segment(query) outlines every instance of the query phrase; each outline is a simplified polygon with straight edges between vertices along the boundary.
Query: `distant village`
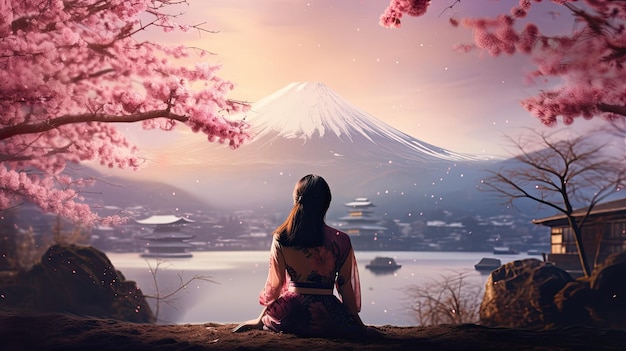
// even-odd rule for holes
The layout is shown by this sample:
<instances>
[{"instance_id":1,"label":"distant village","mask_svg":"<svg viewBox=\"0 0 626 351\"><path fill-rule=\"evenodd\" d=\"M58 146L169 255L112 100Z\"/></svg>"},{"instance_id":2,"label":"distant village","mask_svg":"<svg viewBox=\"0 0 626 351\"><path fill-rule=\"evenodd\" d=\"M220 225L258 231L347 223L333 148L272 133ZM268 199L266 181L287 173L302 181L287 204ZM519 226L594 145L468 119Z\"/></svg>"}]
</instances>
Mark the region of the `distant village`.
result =
<instances>
[{"instance_id":1,"label":"distant village","mask_svg":"<svg viewBox=\"0 0 626 351\"><path fill-rule=\"evenodd\" d=\"M511 216L483 218L475 216L456 217L450 213L409 221L379 217L376 205L366 198L357 198L344 204L345 215L334 218L326 218L328 224L350 234L355 251L465 251L488 252L496 248L519 252L533 251L550 252L550 233L548 229ZM200 211L178 215L153 211L141 206L123 209L112 207L104 208L100 215L124 214L132 219L121 225L103 227L99 226L82 233L81 240L105 252L136 252L143 256L190 257L194 251L227 250L268 250L271 242L271 233L284 219L284 214L277 214L273 216L259 215L252 211L238 211L228 214L213 214ZM14 225L22 231L30 231L38 241L55 226L56 217L43 214L34 208L23 209L20 218L28 218L27 222Z\"/></svg>"}]
</instances>

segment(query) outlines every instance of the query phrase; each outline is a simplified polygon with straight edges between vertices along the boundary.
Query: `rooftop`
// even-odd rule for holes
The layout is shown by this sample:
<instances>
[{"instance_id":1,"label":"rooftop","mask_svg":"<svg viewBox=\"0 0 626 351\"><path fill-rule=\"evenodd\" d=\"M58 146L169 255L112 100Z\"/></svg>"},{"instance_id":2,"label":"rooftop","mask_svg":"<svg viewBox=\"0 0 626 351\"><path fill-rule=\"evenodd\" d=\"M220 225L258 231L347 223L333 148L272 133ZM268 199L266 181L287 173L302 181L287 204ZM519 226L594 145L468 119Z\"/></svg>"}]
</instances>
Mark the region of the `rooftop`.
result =
<instances>
[{"instance_id":1,"label":"rooftop","mask_svg":"<svg viewBox=\"0 0 626 351\"><path fill-rule=\"evenodd\" d=\"M153 215L149 217L141 220L135 220L135 222L139 224L152 225L175 224L192 223L194 221L187 218L170 215Z\"/></svg>"}]
</instances>

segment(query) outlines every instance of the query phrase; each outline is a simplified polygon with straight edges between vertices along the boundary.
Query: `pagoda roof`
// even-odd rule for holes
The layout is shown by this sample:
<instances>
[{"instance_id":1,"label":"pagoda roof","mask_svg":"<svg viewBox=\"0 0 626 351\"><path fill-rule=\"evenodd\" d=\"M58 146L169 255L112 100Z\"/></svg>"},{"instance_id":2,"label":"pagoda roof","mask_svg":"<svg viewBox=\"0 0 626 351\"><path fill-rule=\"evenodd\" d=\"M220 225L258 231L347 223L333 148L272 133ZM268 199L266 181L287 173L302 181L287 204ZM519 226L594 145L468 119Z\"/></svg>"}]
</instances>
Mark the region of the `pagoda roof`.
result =
<instances>
[{"instance_id":1,"label":"pagoda roof","mask_svg":"<svg viewBox=\"0 0 626 351\"><path fill-rule=\"evenodd\" d=\"M363 216L359 217L351 216L343 216L345 217L340 217L339 220L344 221L352 221L356 222L360 221L365 222L377 222L381 221L381 219L376 217L369 217Z\"/></svg>"},{"instance_id":2,"label":"pagoda roof","mask_svg":"<svg viewBox=\"0 0 626 351\"><path fill-rule=\"evenodd\" d=\"M372 202L365 200L360 200L362 201L356 200L354 201L348 202L344 204L345 206L352 207L375 207L375 206Z\"/></svg>"},{"instance_id":3,"label":"pagoda roof","mask_svg":"<svg viewBox=\"0 0 626 351\"><path fill-rule=\"evenodd\" d=\"M189 239L196 237L194 235L176 232L170 232L168 233L153 233L139 236L139 238L146 240L163 241L177 241Z\"/></svg>"},{"instance_id":4,"label":"pagoda roof","mask_svg":"<svg viewBox=\"0 0 626 351\"><path fill-rule=\"evenodd\" d=\"M152 242L144 247L149 248L191 248L192 246L191 244L184 242Z\"/></svg>"},{"instance_id":5,"label":"pagoda roof","mask_svg":"<svg viewBox=\"0 0 626 351\"><path fill-rule=\"evenodd\" d=\"M364 230L379 231L377 230L383 231L388 229L387 227L376 225L369 225L365 224L361 225L349 224L351 225L347 225L339 227L342 231L352 230L355 229Z\"/></svg>"},{"instance_id":6,"label":"pagoda roof","mask_svg":"<svg viewBox=\"0 0 626 351\"><path fill-rule=\"evenodd\" d=\"M194 222L194 221L184 217L180 217L172 215L153 215L149 217L141 220L135 220L136 223L148 225L160 225L177 224L190 223Z\"/></svg>"}]
</instances>

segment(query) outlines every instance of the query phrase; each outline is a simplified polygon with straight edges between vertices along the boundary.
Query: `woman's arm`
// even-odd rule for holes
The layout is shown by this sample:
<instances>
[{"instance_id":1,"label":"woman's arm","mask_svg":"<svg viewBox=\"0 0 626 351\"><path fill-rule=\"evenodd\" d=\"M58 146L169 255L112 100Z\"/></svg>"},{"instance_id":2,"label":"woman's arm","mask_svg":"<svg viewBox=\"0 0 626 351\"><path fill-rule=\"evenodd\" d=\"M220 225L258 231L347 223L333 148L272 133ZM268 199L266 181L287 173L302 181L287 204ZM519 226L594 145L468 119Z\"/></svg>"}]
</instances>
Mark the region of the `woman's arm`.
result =
<instances>
[{"instance_id":1,"label":"woman's arm","mask_svg":"<svg viewBox=\"0 0 626 351\"><path fill-rule=\"evenodd\" d=\"M361 305L360 282L356 260L353 249L351 247L345 261L339 271L337 285L337 289L343 303L359 324L364 325L359 316L359 313L361 309Z\"/></svg>"},{"instance_id":2,"label":"woman's arm","mask_svg":"<svg viewBox=\"0 0 626 351\"><path fill-rule=\"evenodd\" d=\"M286 280L286 267L281 245L278 242L274 237L272 244L270 255L268 274L265 285L259 294L259 303L264 306L268 305L278 298L285 288Z\"/></svg>"},{"instance_id":3,"label":"woman's arm","mask_svg":"<svg viewBox=\"0 0 626 351\"><path fill-rule=\"evenodd\" d=\"M285 283L285 265L281 247L274 237L271 247L268 274L265 285L259 294L259 303L264 307L257 318L245 321L241 323L233 329L233 332L240 332L252 329L261 329L263 325L262 318L269 304L279 297Z\"/></svg>"}]
</instances>

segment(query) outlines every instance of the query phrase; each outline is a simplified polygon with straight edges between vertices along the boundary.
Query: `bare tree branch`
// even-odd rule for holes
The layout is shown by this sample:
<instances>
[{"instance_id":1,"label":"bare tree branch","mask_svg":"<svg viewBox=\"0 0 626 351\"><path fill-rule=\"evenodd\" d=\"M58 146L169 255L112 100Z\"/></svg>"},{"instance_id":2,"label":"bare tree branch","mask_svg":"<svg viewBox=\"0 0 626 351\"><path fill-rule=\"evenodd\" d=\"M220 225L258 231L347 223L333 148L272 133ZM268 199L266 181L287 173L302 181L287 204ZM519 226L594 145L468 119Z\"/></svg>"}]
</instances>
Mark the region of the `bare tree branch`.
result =
<instances>
[{"instance_id":1,"label":"bare tree branch","mask_svg":"<svg viewBox=\"0 0 626 351\"><path fill-rule=\"evenodd\" d=\"M605 151L606 145L601 143L594 143L587 141L593 134L568 139L556 140L551 135L535 132L531 138L509 139L519 154L513 159L517 162L504 167L496 171L491 171L490 176L483 180L484 190L494 192L504 199L505 203L512 205L515 200L528 199L565 215L574 234L583 271L588 277L590 269L582 239L582 229L594 207L600 202L613 194L626 183L626 168L622 158ZM574 213L576 206L585 207L587 212L582 215ZM537 150L538 145L544 149Z\"/></svg>"}]
</instances>

